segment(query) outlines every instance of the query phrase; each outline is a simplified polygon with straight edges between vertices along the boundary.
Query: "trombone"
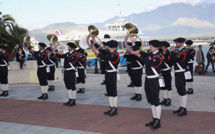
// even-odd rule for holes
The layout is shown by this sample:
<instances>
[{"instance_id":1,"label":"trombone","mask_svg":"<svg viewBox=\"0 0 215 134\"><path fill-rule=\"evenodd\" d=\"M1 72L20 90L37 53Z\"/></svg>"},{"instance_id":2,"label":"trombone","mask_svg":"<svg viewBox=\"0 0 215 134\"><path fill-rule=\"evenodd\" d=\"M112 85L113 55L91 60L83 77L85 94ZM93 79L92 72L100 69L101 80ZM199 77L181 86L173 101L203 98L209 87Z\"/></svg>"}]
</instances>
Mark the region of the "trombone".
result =
<instances>
[{"instance_id":1,"label":"trombone","mask_svg":"<svg viewBox=\"0 0 215 134\"><path fill-rule=\"evenodd\" d=\"M99 41L99 45L100 44L98 49L99 49L103 46L102 45L101 39L97 36L99 35L99 31L95 26L91 25L88 27L89 34L86 39L87 45L88 43L89 48L92 48L92 46L89 41L91 36L92 36L96 37Z\"/></svg>"},{"instance_id":2,"label":"trombone","mask_svg":"<svg viewBox=\"0 0 215 134\"><path fill-rule=\"evenodd\" d=\"M140 51L141 51L143 47L143 42L142 40L139 36L135 35L139 33L137 32L139 32L136 26L130 23L126 23L124 26L127 30L128 31L124 39L124 43L126 47L127 50L130 51L134 51L128 46L127 41L130 36L134 36L140 40L141 44Z\"/></svg>"}]
</instances>

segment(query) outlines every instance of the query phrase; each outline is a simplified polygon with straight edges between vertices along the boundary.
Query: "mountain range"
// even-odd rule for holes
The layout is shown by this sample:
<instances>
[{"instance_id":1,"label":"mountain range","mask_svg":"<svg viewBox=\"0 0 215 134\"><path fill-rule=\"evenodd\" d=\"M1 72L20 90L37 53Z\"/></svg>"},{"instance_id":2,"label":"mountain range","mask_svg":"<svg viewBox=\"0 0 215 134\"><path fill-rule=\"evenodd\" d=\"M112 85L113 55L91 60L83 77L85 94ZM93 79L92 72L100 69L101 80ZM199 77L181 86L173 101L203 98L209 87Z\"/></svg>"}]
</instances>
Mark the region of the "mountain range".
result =
<instances>
[{"instance_id":1,"label":"mountain range","mask_svg":"<svg viewBox=\"0 0 215 134\"><path fill-rule=\"evenodd\" d=\"M125 21L137 24L138 29L147 35L153 38L161 38L179 36L184 35L182 36L188 37L201 35L202 36L210 36L215 34L215 19L214 15L215 9L215 4L203 4L194 6L189 4L181 3L174 3L165 6L159 7L156 9L149 12L144 12L136 14L135 13L128 16L124 16ZM30 35L31 35L37 39L42 41L46 40L46 35L50 33L55 33L56 30L61 29L64 33L75 30L82 31L86 31L89 24L76 24L72 22L65 22L63 23L59 23L51 24L41 29L37 29L29 31ZM104 25L108 23L114 23L116 16L107 20L102 23L94 23L95 26L100 29L104 29Z\"/></svg>"}]
</instances>

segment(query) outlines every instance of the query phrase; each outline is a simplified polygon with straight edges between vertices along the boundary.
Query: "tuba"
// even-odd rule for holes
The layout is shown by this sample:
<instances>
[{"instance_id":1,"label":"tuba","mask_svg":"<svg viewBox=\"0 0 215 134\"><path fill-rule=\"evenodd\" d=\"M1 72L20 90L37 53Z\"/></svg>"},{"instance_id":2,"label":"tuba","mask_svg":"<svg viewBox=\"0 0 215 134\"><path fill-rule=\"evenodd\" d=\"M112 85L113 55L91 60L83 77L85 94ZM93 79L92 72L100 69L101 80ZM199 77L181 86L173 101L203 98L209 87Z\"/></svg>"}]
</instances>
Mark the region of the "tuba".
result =
<instances>
[{"instance_id":1,"label":"tuba","mask_svg":"<svg viewBox=\"0 0 215 134\"><path fill-rule=\"evenodd\" d=\"M58 37L57 36L53 34L49 34L48 36L47 34L47 38L50 42L50 48L54 51L56 47L58 51L63 51L63 47L64 48L62 44L59 42L58 41Z\"/></svg>"},{"instance_id":2,"label":"tuba","mask_svg":"<svg viewBox=\"0 0 215 134\"><path fill-rule=\"evenodd\" d=\"M82 37L84 38L80 39L79 43L79 47L85 50L88 48L89 48L89 46L87 42L87 37Z\"/></svg>"},{"instance_id":3,"label":"tuba","mask_svg":"<svg viewBox=\"0 0 215 134\"><path fill-rule=\"evenodd\" d=\"M22 36L22 40L23 40L22 44L24 49L28 51L29 48L33 48L34 47L30 45L30 41L31 39L29 35L26 34Z\"/></svg>"},{"instance_id":4,"label":"tuba","mask_svg":"<svg viewBox=\"0 0 215 134\"><path fill-rule=\"evenodd\" d=\"M142 50L143 46L143 44L142 40L139 36L135 35L138 34L138 30L136 26L130 23L126 23L124 26L127 30L128 31L127 34L124 39L124 43L126 47L126 48L128 51L132 51L134 50L130 49L127 43L127 41L130 36L134 36L138 38L140 40L141 44L140 50Z\"/></svg>"},{"instance_id":5,"label":"tuba","mask_svg":"<svg viewBox=\"0 0 215 134\"><path fill-rule=\"evenodd\" d=\"M90 37L93 35L95 37L99 40L100 44L98 49L100 49L102 45L101 39L97 37L99 35L99 31L95 26L91 25L88 27L89 34L86 38L86 41L90 49L91 47L92 49L92 46L89 41L90 41ZM81 47L81 46L80 45L80 47Z\"/></svg>"}]
</instances>

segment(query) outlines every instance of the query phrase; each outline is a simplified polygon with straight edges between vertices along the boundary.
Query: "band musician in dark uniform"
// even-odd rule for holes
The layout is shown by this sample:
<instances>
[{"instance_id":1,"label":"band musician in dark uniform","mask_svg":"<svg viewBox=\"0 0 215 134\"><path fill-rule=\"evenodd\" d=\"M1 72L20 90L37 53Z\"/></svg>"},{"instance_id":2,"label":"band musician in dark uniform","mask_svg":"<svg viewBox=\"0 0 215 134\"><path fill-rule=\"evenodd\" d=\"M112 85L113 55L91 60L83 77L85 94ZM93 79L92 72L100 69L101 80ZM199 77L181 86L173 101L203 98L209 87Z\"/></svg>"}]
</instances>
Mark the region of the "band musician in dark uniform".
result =
<instances>
[{"instance_id":1,"label":"band musician in dark uniform","mask_svg":"<svg viewBox=\"0 0 215 134\"><path fill-rule=\"evenodd\" d=\"M119 61L119 54L116 49L118 45L118 42L114 40L112 40L107 42L108 50L109 50L107 54L106 52L105 54L98 51L94 48L91 48L92 50L96 55L96 56L100 57L105 60L105 68L106 72L105 73L106 87L107 93L109 97L109 100L110 108L108 111L104 112L105 115L114 116L118 114L117 107L118 102L117 91L117 72ZM94 44L95 42L95 37L92 37Z\"/></svg>"},{"instance_id":2,"label":"band musician in dark uniform","mask_svg":"<svg viewBox=\"0 0 215 134\"><path fill-rule=\"evenodd\" d=\"M185 80L187 81L187 85L188 89L187 94L193 94L194 92L192 87L194 87L192 85L194 80L193 77L193 72L194 68L193 65L196 52L192 47L191 49L191 47L193 43L193 41L192 40L188 40L185 42L187 51L189 56L188 65L188 69L191 73L192 78L189 80Z\"/></svg>"},{"instance_id":3,"label":"band musician in dark uniform","mask_svg":"<svg viewBox=\"0 0 215 134\"><path fill-rule=\"evenodd\" d=\"M172 82L171 69L173 65L171 60L170 51L169 52L168 47L170 47L170 44L168 42L164 41L163 42L162 40L161 45L162 52L161 52L164 57L164 62L163 60L164 64L162 70L162 75L164 79L165 85L166 86L161 88L163 92L163 102L162 100L161 105L168 106L172 105L171 104L171 100L172 88Z\"/></svg>"},{"instance_id":4,"label":"band musician in dark uniform","mask_svg":"<svg viewBox=\"0 0 215 134\"><path fill-rule=\"evenodd\" d=\"M49 88L48 86L48 91L54 91L55 89L55 85L54 87L55 81L55 64L57 60L57 56L49 46L47 49L46 47L46 50L48 55L47 66L47 74L48 82Z\"/></svg>"},{"instance_id":5,"label":"band musician in dark uniform","mask_svg":"<svg viewBox=\"0 0 215 134\"><path fill-rule=\"evenodd\" d=\"M76 50L77 46L74 43L71 42L67 43L69 53L64 54L60 52L56 52L57 54L60 58L64 58L64 69L65 67L64 74L64 82L68 92L69 100L63 105L71 107L76 105L76 90L75 79L76 81L75 67L77 66L78 58L78 52Z\"/></svg>"},{"instance_id":6,"label":"band musician in dark uniform","mask_svg":"<svg viewBox=\"0 0 215 134\"><path fill-rule=\"evenodd\" d=\"M178 115L179 116L183 116L187 115L187 108L186 110L187 102L186 85L185 75L184 74L187 68L188 62L188 54L184 46L185 38L178 38L174 40L174 41L178 50L179 51L175 52L175 47L171 47L170 51L171 53L171 58L174 64L175 78L175 82L176 88L180 98L180 106L178 110L173 111L173 113Z\"/></svg>"},{"instance_id":7,"label":"band musician in dark uniform","mask_svg":"<svg viewBox=\"0 0 215 134\"><path fill-rule=\"evenodd\" d=\"M8 65L9 55L6 50L7 50L7 46L5 45L1 45L0 48L1 49L0 54L0 82L2 86L2 94L1 92L0 97L5 97L9 96L8 87Z\"/></svg>"},{"instance_id":8,"label":"band musician in dark uniform","mask_svg":"<svg viewBox=\"0 0 215 134\"><path fill-rule=\"evenodd\" d=\"M151 105L152 112L152 116L153 118L151 122L145 124L146 127L151 127L152 130L157 129L161 127L160 116L161 118L161 107L159 99L159 84L158 80L160 76L161 72L160 71L163 65L163 57L160 53L159 50L160 42L157 40L150 40L149 43L151 51L151 53L147 53L143 52L135 51L130 52L130 53L135 55L140 58L140 60L146 65L146 69L145 88L146 96L147 100Z\"/></svg>"},{"instance_id":9,"label":"band musician in dark uniform","mask_svg":"<svg viewBox=\"0 0 215 134\"><path fill-rule=\"evenodd\" d=\"M161 73L160 71L163 65L163 57L160 53L159 50L160 42L157 40L150 40L149 43L151 51L151 53L148 53L136 51L131 51L130 53L135 55L140 58L141 62L143 62L146 66L146 70L145 87L145 91L147 99L147 101L151 104L152 114L153 118L151 122L145 124L146 127L151 127L152 130L157 129L161 127L161 123L160 119L161 115L161 107L159 99L159 78Z\"/></svg>"},{"instance_id":10,"label":"band musician in dark uniform","mask_svg":"<svg viewBox=\"0 0 215 134\"><path fill-rule=\"evenodd\" d=\"M48 58L48 56L45 49L46 48L46 44L41 42L39 44L39 51L34 51L30 48L29 47L29 52L35 57L37 61L38 67L37 73L39 81L41 87L42 95L39 97L37 98L40 99L44 100L48 99L48 88L47 75L47 71L46 69L47 65L46 65Z\"/></svg>"},{"instance_id":11,"label":"band musician in dark uniform","mask_svg":"<svg viewBox=\"0 0 215 134\"><path fill-rule=\"evenodd\" d=\"M77 92L78 93L85 93L85 73L87 58L84 53L84 50L80 48L79 50L78 48L78 58L77 67L78 75L77 80L77 84L80 84L79 89Z\"/></svg>"}]
</instances>

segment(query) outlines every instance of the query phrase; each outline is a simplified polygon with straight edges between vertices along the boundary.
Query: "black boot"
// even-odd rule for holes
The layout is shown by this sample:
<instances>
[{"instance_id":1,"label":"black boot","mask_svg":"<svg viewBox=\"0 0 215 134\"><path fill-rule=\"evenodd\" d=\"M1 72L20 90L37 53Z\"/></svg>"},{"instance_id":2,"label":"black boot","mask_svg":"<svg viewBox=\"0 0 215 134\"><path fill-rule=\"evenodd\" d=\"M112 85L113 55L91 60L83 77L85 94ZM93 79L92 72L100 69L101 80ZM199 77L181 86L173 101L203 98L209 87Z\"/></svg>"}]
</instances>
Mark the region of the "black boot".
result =
<instances>
[{"instance_id":1,"label":"black boot","mask_svg":"<svg viewBox=\"0 0 215 134\"><path fill-rule=\"evenodd\" d=\"M176 114L179 116L183 116L187 115L187 109L182 107L181 110Z\"/></svg>"},{"instance_id":2,"label":"black boot","mask_svg":"<svg viewBox=\"0 0 215 134\"><path fill-rule=\"evenodd\" d=\"M105 79L101 84L101 85L105 85Z\"/></svg>"},{"instance_id":3,"label":"black boot","mask_svg":"<svg viewBox=\"0 0 215 134\"><path fill-rule=\"evenodd\" d=\"M52 91L52 88L50 84L48 87L48 91Z\"/></svg>"},{"instance_id":4,"label":"black boot","mask_svg":"<svg viewBox=\"0 0 215 134\"><path fill-rule=\"evenodd\" d=\"M170 106L171 104L171 99L168 98L165 104L165 106Z\"/></svg>"},{"instance_id":5,"label":"black boot","mask_svg":"<svg viewBox=\"0 0 215 134\"><path fill-rule=\"evenodd\" d=\"M174 111L173 110L173 114L176 114L180 112L182 107L179 107L179 109Z\"/></svg>"},{"instance_id":6,"label":"black boot","mask_svg":"<svg viewBox=\"0 0 215 134\"><path fill-rule=\"evenodd\" d=\"M194 94L194 92L192 88L188 88L188 91L186 93L190 95L193 94Z\"/></svg>"},{"instance_id":7,"label":"black boot","mask_svg":"<svg viewBox=\"0 0 215 134\"><path fill-rule=\"evenodd\" d=\"M43 99L44 95L43 93L40 97L37 98L39 99Z\"/></svg>"},{"instance_id":8,"label":"black boot","mask_svg":"<svg viewBox=\"0 0 215 134\"><path fill-rule=\"evenodd\" d=\"M66 105L70 104L70 103L72 99L70 99L65 103L63 104Z\"/></svg>"},{"instance_id":9,"label":"black boot","mask_svg":"<svg viewBox=\"0 0 215 134\"><path fill-rule=\"evenodd\" d=\"M140 94L138 94L136 101L141 101L142 99L142 95Z\"/></svg>"},{"instance_id":10,"label":"black boot","mask_svg":"<svg viewBox=\"0 0 215 134\"><path fill-rule=\"evenodd\" d=\"M109 112L109 116L114 116L118 114L117 109L118 108L113 107L110 113Z\"/></svg>"},{"instance_id":11,"label":"black boot","mask_svg":"<svg viewBox=\"0 0 215 134\"><path fill-rule=\"evenodd\" d=\"M48 99L48 95L49 94L45 93L42 99L43 100L44 100Z\"/></svg>"},{"instance_id":12,"label":"black boot","mask_svg":"<svg viewBox=\"0 0 215 134\"><path fill-rule=\"evenodd\" d=\"M153 130L157 129L161 127L160 120L161 119L155 119L154 123L151 128Z\"/></svg>"},{"instance_id":13,"label":"black boot","mask_svg":"<svg viewBox=\"0 0 215 134\"><path fill-rule=\"evenodd\" d=\"M78 88L80 89L76 92L78 93L82 93L82 88Z\"/></svg>"},{"instance_id":14,"label":"black boot","mask_svg":"<svg viewBox=\"0 0 215 134\"><path fill-rule=\"evenodd\" d=\"M109 110L105 112L104 111L104 115L109 115L112 110L112 107L109 107Z\"/></svg>"},{"instance_id":15,"label":"black boot","mask_svg":"<svg viewBox=\"0 0 215 134\"><path fill-rule=\"evenodd\" d=\"M155 118L152 118L154 119L150 122L145 124L146 127L152 127L155 121Z\"/></svg>"},{"instance_id":16,"label":"black boot","mask_svg":"<svg viewBox=\"0 0 215 134\"><path fill-rule=\"evenodd\" d=\"M7 91L5 91L4 97L5 97L9 96L9 92Z\"/></svg>"},{"instance_id":17,"label":"black boot","mask_svg":"<svg viewBox=\"0 0 215 134\"><path fill-rule=\"evenodd\" d=\"M108 96L108 94L106 93L103 95Z\"/></svg>"},{"instance_id":18,"label":"black boot","mask_svg":"<svg viewBox=\"0 0 215 134\"><path fill-rule=\"evenodd\" d=\"M1 95L0 93L0 97L3 97L5 95L5 91L2 91Z\"/></svg>"},{"instance_id":19,"label":"black boot","mask_svg":"<svg viewBox=\"0 0 215 134\"><path fill-rule=\"evenodd\" d=\"M133 83L132 82L128 85L126 86L128 87L134 87Z\"/></svg>"},{"instance_id":20,"label":"black boot","mask_svg":"<svg viewBox=\"0 0 215 134\"><path fill-rule=\"evenodd\" d=\"M67 106L71 107L76 105L76 101L77 100L73 99L71 101Z\"/></svg>"},{"instance_id":21,"label":"black boot","mask_svg":"<svg viewBox=\"0 0 215 134\"><path fill-rule=\"evenodd\" d=\"M163 99L163 101L159 103L162 105L165 105L167 101L167 99Z\"/></svg>"},{"instance_id":22,"label":"black boot","mask_svg":"<svg viewBox=\"0 0 215 134\"><path fill-rule=\"evenodd\" d=\"M134 96L129 99L131 100L136 100L138 98L138 94L136 92Z\"/></svg>"},{"instance_id":23,"label":"black boot","mask_svg":"<svg viewBox=\"0 0 215 134\"><path fill-rule=\"evenodd\" d=\"M82 92L82 94L85 93L85 88L82 88L81 94Z\"/></svg>"}]
</instances>

